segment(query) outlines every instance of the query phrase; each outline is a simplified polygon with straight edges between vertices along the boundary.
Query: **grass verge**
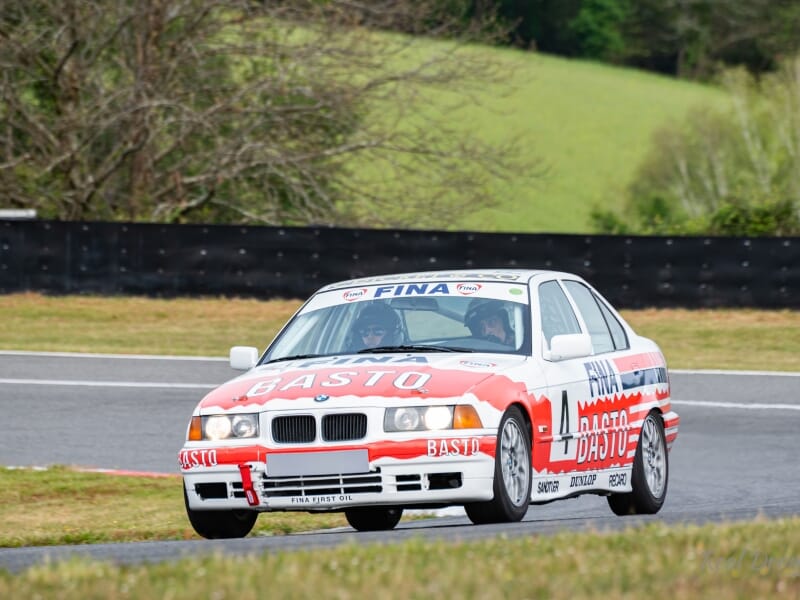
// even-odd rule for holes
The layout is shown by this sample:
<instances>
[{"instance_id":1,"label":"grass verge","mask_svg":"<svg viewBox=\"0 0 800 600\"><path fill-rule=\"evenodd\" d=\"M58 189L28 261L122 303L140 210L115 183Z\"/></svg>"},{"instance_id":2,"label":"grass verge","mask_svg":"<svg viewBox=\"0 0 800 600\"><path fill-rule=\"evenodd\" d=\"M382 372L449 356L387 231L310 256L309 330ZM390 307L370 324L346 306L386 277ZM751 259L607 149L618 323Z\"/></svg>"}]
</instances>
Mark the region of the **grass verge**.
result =
<instances>
[{"instance_id":1,"label":"grass verge","mask_svg":"<svg viewBox=\"0 0 800 600\"><path fill-rule=\"evenodd\" d=\"M670 367L676 369L724 369L735 370L800 371L800 311L790 310L723 309L710 310L663 309L655 310L621 311L623 315L638 333L654 340L660 345Z\"/></svg>"},{"instance_id":2,"label":"grass verge","mask_svg":"<svg viewBox=\"0 0 800 600\"><path fill-rule=\"evenodd\" d=\"M179 476L156 477L116 476L103 473L82 472L62 467L53 467L46 470L0 468L0 547L14 547L161 540L199 539L188 522L183 505L182 482ZM278 535L347 525L343 514L274 513L261 516L251 535Z\"/></svg>"},{"instance_id":3,"label":"grass verge","mask_svg":"<svg viewBox=\"0 0 800 600\"><path fill-rule=\"evenodd\" d=\"M0 350L19 350L210 356L225 356L232 345L251 345L263 350L301 303L297 300L260 301L249 299L204 298L153 299L137 297L47 296L29 293L0 296ZM672 369L727 369L800 371L800 311L782 310L664 310L623 311L623 315L639 333L655 340L661 347Z\"/></svg>"},{"instance_id":4,"label":"grass verge","mask_svg":"<svg viewBox=\"0 0 800 600\"><path fill-rule=\"evenodd\" d=\"M614 533L592 532L490 539L477 542L439 542L417 539L399 544L363 546L352 544L330 549L233 557L213 556L152 565L120 566L80 559L31 568L15 576L0 572L0 597L119 598L234 598L245 600L260 598L370 598L380 594L380 598L566 598L713 597L717 600L738 598L799 597L800 585L800 519L796 518L709 526L669 527L658 523Z\"/></svg>"}]
</instances>

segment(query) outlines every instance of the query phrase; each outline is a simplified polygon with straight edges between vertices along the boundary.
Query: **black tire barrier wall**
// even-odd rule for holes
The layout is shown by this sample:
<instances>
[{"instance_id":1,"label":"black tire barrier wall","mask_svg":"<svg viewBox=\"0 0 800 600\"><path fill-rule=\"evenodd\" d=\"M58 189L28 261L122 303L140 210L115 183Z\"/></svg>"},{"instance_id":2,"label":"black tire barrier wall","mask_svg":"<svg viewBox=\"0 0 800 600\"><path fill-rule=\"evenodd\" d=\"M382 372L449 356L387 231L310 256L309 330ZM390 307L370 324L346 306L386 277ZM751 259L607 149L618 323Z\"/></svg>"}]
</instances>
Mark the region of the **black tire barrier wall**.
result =
<instances>
[{"instance_id":1,"label":"black tire barrier wall","mask_svg":"<svg viewBox=\"0 0 800 600\"><path fill-rule=\"evenodd\" d=\"M0 221L0 294L31 291L53 294L75 294L172 296L215 296L269 298L304 298L324 284L343 279L385 273L425 270L490 267L539 268L569 271L582 275L619 308L667 307L721 307L800 308L800 238L663 237L485 233L405 230L375 230L317 227L302 228L212 225L173 225L113 222Z\"/></svg>"}]
</instances>

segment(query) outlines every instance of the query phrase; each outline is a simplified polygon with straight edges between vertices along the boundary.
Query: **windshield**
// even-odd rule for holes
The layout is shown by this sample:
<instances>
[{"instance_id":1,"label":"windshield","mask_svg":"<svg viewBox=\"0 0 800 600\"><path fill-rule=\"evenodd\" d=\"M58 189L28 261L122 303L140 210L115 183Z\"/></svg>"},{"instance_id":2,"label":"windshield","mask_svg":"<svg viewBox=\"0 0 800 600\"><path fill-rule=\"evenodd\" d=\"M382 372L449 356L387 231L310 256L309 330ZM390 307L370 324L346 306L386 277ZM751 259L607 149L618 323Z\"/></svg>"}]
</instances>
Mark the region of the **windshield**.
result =
<instances>
[{"instance_id":1,"label":"windshield","mask_svg":"<svg viewBox=\"0 0 800 600\"><path fill-rule=\"evenodd\" d=\"M279 335L267 351L261 363L304 356L326 356L358 353L450 351L529 354L530 342L529 304L527 286L514 283L484 282L428 282L404 283L346 288L318 293L310 299Z\"/></svg>"}]
</instances>

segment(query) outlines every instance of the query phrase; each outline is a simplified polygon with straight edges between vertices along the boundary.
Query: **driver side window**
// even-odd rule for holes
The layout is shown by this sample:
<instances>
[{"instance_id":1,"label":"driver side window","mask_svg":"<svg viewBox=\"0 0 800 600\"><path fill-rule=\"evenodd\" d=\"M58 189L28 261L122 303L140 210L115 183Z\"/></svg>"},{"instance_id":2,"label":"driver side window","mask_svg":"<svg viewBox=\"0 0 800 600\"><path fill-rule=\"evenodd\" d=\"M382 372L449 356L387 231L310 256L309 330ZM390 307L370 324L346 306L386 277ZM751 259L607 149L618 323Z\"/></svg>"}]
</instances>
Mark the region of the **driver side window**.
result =
<instances>
[{"instance_id":1,"label":"driver side window","mask_svg":"<svg viewBox=\"0 0 800 600\"><path fill-rule=\"evenodd\" d=\"M580 326L570 303L557 281L548 281L540 285L538 291L542 330L548 349L553 336L557 335L581 333Z\"/></svg>"}]
</instances>

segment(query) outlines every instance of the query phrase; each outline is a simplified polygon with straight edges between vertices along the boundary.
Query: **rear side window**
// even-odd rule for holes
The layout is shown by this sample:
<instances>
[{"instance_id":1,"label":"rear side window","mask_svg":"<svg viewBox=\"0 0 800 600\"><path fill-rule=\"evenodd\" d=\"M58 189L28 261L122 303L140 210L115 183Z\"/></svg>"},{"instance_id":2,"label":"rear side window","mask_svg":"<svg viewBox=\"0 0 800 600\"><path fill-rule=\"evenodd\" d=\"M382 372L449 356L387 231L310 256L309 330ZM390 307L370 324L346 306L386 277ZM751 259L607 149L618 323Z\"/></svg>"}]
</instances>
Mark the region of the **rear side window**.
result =
<instances>
[{"instance_id":1,"label":"rear side window","mask_svg":"<svg viewBox=\"0 0 800 600\"><path fill-rule=\"evenodd\" d=\"M619 321L611 312L605 303L599 298L595 297L596 301L599 306L609 328L616 351L617 350L627 349L629 345L628 339L624 329Z\"/></svg>"},{"instance_id":2,"label":"rear side window","mask_svg":"<svg viewBox=\"0 0 800 600\"><path fill-rule=\"evenodd\" d=\"M564 281L565 286L572 296L589 330L595 354L627 348L627 338L621 325L608 309L592 292L587 286L575 281Z\"/></svg>"},{"instance_id":3,"label":"rear side window","mask_svg":"<svg viewBox=\"0 0 800 600\"><path fill-rule=\"evenodd\" d=\"M559 284L555 281L549 281L539 285L539 301L542 329L547 345L549 350L551 338L556 335L581 333L580 326L569 301Z\"/></svg>"}]
</instances>

